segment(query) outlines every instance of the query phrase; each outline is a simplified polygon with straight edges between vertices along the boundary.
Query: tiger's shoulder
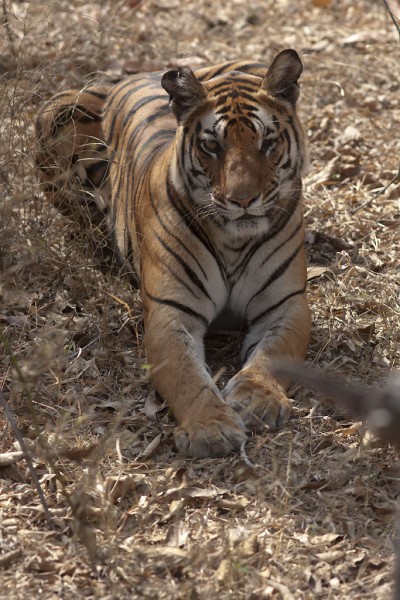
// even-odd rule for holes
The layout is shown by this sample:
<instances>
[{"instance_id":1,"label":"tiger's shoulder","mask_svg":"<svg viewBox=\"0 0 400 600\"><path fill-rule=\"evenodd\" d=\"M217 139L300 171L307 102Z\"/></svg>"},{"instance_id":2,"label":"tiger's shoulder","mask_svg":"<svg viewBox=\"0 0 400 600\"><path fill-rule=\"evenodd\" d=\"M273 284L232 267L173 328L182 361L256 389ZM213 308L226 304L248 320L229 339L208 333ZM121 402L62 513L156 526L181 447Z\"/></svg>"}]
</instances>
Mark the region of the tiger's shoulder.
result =
<instances>
[{"instance_id":1,"label":"tiger's shoulder","mask_svg":"<svg viewBox=\"0 0 400 600\"><path fill-rule=\"evenodd\" d=\"M110 195L109 174L110 162L109 149L115 136L125 127L135 128L134 120L146 119L146 123L160 128L164 121L170 137L175 133L176 123L170 112L167 92L160 86L164 71L137 74L126 78L115 84L102 84L70 89L55 94L40 108L36 122L36 136L37 140L36 161L43 190L61 212L74 218L79 214L83 222L101 221L106 216L109 209ZM241 60L221 63L197 69L195 73L199 80L205 82L233 70L261 77L267 68L263 63Z\"/></svg>"}]
</instances>

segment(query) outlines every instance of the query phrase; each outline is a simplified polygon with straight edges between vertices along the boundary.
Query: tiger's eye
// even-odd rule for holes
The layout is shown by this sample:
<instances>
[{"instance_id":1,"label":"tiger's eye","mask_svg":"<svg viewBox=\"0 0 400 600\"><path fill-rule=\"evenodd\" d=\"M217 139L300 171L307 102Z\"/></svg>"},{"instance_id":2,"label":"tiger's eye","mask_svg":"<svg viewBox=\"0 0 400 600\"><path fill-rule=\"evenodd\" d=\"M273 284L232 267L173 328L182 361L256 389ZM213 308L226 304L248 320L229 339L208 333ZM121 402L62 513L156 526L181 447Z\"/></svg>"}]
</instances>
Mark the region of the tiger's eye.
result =
<instances>
[{"instance_id":1,"label":"tiger's eye","mask_svg":"<svg viewBox=\"0 0 400 600\"><path fill-rule=\"evenodd\" d=\"M220 144L215 140L213 139L204 139L201 141L201 145L202 149L208 153L214 154L216 155L220 152L221 148Z\"/></svg>"}]
</instances>

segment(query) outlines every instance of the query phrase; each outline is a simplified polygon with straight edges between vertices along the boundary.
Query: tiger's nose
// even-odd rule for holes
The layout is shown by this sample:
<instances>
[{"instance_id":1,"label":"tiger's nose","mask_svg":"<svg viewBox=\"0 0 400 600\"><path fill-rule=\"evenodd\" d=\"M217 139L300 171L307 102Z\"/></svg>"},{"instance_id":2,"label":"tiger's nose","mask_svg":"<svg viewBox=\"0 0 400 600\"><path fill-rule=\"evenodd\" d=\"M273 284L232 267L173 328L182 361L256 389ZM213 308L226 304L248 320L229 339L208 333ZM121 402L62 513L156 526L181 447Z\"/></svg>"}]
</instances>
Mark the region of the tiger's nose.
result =
<instances>
[{"instance_id":1,"label":"tiger's nose","mask_svg":"<svg viewBox=\"0 0 400 600\"><path fill-rule=\"evenodd\" d=\"M243 208L247 208L257 200L259 196L252 196L247 195L243 196L233 197L229 199L232 203L237 205Z\"/></svg>"}]
</instances>

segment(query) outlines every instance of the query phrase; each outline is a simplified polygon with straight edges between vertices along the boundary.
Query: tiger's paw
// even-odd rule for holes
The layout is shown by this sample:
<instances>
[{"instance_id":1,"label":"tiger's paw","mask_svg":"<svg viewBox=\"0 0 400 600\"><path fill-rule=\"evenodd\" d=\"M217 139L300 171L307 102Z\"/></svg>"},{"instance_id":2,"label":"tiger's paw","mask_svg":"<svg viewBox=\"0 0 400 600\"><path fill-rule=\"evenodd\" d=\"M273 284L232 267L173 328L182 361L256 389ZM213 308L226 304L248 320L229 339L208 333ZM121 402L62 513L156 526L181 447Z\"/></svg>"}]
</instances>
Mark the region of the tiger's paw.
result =
<instances>
[{"instance_id":1,"label":"tiger's paw","mask_svg":"<svg viewBox=\"0 0 400 600\"><path fill-rule=\"evenodd\" d=\"M290 415L292 406L283 389L278 383L267 375L262 376L253 376L249 373L239 372L237 375L230 379L223 393L225 400L241 417L247 428L253 431L259 431L263 429L267 426L271 429L275 429L285 424Z\"/></svg>"},{"instance_id":2,"label":"tiger's paw","mask_svg":"<svg viewBox=\"0 0 400 600\"><path fill-rule=\"evenodd\" d=\"M195 458L202 458L225 455L232 451L239 449L241 445L247 438L242 420L238 413L225 404L221 404L218 410L214 410L212 415L203 414L194 419L190 422L184 423L175 430L175 443L178 451L187 456Z\"/></svg>"}]
</instances>

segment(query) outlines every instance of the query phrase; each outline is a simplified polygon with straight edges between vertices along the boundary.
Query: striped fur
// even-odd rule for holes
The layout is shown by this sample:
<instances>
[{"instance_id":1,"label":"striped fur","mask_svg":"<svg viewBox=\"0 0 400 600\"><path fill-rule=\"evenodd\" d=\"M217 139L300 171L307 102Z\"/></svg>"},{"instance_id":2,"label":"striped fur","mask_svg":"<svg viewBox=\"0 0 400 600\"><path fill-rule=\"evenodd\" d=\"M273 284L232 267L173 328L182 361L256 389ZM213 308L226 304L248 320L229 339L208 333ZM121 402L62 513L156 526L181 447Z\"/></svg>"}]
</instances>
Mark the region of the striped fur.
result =
<instances>
[{"instance_id":1,"label":"striped fur","mask_svg":"<svg viewBox=\"0 0 400 600\"><path fill-rule=\"evenodd\" d=\"M305 136L295 110L302 64L295 51L288 49L277 56L268 70L260 63L232 62L193 72L188 69L136 75L114 86L73 90L56 96L42 109L37 123L40 148L38 163L48 192L59 207L66 204L65 188L74 189L79 180L81 192L75 191L75 199L85 197L97 206L98 220L105 219L120 256L131 264L140 280L145 324L145 346L155 388L169 404L179 424L175 435L178 449L190 456L221 455L240 446L248 430L281 425L289 417L291 405L281 385L270 374L271 361L282 357L303 358L309 338L310 319L306 296L306 265L303 245L304 233L301 200L301 176L307 162ZM204 360L203 339L205 332L224 313L233 315L233 326L243 323L247 327L242 349L243 367L221 392L211 378Z\"/></svg>"}]
</instances>

